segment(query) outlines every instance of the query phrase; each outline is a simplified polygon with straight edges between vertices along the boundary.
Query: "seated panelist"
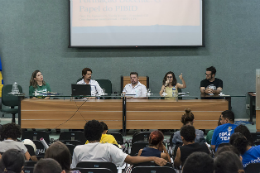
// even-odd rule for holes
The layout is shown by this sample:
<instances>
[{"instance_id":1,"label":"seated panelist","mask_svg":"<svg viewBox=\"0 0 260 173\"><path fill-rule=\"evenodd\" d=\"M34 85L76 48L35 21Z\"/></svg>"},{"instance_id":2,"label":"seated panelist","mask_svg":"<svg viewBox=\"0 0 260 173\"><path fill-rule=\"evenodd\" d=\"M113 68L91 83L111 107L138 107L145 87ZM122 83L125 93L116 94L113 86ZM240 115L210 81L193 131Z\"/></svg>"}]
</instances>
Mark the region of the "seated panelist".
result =
<instances>
[{"instance_id":1,"label":"seated panelist","mask_svg":"<svg viewBox=\"0 0 260 173\"><path fill-rule=\"evenodd\" d=\"M136 72L132 72L131 71L130 76L131 83L127 84L124 88L122 92L125 94L129 94L133 95L133 98L138 98L143 97L141 98L146 98L147 94L147 90L145 85L144 85L139 82L138 73Z\"/></svg>"},{"instance_id":2,"label":"seated panelist","mask_svg":"<svg viewBox=\"0 0 260 173\"><path fill-rule=\"evenodd\" d=\"M29 97L30 95L33 99L34 98L49 99L49 97L43 97L42 94L43 95L48 94L46 93L51 92L51 89L48 83L47 83L43 80L43 76L41 72L39 70L35 70L32 74L30 81L29 92ZM40 97L37 95L41 95Z\"/></svg>"},{"instance_id":3,"label":"seated panelist","mask_svg":"<svg viewBox=\"0 0 260 173\"><path fill-rule=\"evenodd\" d=\"M82 71L82 80L78 81L77 84L86 84L91 85L91 96L101 95L105 94L104 93L98 82L95 80L91 79L92 74L92 70L89 68L84 68Z\"/></svg>"},{"instance_id":4,"label":"seated panelist","mask_svg":"<svg viewBox=\"0 0 260 173\"><path fill-rule=\"evenodd\" d=\"M178 91L179 87L181 89L186 88L186 84L181 73L181 75L179 75L180 80L181 78L182 84L178 83L177 82L175 75L173 72L170 71L166 73L163 80L163 84L161 88L161 90L159 94L162 96L164 96L163 93L164 91L167 95L164 97L173 97L173 96L175 93L178 97Z\"/></svg>"},{"instance_id":5,"label":"seated panelist","mask_svg":"<svg viewBox=\"0 0 260 173\"><path fill-rule=\"evenodd\" d=\"M212 66L206 69L206 79L202 80L200 84L200 88L201 94L207 94L211 95L218 94L222 91L223 87L223 81L221 79L215 78L216 72L216 70L214 66Z\"/></svg>"}]
</instances>

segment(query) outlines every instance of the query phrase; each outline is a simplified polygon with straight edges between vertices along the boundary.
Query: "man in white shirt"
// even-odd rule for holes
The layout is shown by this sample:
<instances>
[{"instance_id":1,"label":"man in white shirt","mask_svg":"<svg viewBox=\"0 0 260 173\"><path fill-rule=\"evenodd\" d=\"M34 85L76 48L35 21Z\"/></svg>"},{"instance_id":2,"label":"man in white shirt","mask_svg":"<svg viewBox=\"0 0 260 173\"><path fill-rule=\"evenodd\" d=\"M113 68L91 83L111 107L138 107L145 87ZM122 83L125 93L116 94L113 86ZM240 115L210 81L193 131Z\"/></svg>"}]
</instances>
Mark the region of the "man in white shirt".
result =
<instances>
[{"instance_id":1,"label":"man in white shirt","mask_svg":"<svg viewBox=\"0 0 260 173\"><path fill-rule=\"evenodd\" d=\"M145 85L144 85L139 82L138 73L136 72L132 72L131 71L130 76L131 83L126 85L123 90L122 92L125 94L129 94L133 95L134 98L139 98L141 97L146 98L147 94L147 90Z\"/></svg>"},{"instance_id":2,"label":"man in white shirt","mask_svg":"<svg viewBox=\"0 0 260 173\"><path fill-rule=\"evenodd\" d=\"M89 68L84 68L82 71L82 81L81 79L78 83L77 81L77 84L86 84L91 85L91 96L103 95L104 94L102 89L97 81L91 79L92 74L92 70Z\"/></svg>"},{"instance_id":3,"label":"man in white shirt","mask_svg":"<svg viewBox=\"0 0 260 173\"><path fill-rule=\"evenodd\" d=\"M125 162L131 164L137 164L137 163L153 161L157 164L161 166L165 165L168 162L162 158L156 157L131 156L125 153L120 149L112 144L108 143L100 143L100 141L102 134L103 130L103 126L96 120L91 120L93 121L89 121L85 124L84 131L85 136L89 143L84 145L79 145L75 147L73 155L71 167L72 169L76 167L79 162L87 161L106 162L111 162L115 164L117 166L122 166Z\"/></svg>"}]
</instances>

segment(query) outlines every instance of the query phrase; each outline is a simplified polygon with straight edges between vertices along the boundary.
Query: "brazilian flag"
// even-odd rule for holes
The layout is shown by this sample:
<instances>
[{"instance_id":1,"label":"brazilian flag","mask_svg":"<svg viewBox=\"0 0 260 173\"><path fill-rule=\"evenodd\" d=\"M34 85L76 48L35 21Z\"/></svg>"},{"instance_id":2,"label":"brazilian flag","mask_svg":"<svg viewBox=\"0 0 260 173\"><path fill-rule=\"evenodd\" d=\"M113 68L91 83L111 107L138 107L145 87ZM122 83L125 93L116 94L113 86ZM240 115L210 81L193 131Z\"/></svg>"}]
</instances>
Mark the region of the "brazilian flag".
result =
<instances>
[{"instance_id":1,"label":"brazilian flag","mask_svg":"<svg viewBox=\"0 0 260 173\"><path fill-rule=\"evenodd\" d=\"M0 58L0 97L2 97L2 88L4 83L3 82L2 72L2 68L1 57Z\"/></svg>"}]
</instances>

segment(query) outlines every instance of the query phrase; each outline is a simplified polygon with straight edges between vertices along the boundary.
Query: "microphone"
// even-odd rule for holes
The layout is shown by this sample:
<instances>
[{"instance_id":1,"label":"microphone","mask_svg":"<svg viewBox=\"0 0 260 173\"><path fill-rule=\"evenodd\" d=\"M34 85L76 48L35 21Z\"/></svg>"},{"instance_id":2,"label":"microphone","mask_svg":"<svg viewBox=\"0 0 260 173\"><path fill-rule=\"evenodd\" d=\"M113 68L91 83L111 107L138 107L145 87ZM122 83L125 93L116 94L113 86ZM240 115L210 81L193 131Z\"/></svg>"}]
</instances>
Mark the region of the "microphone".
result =
<instances>
[{"instance_id":1,"label":"microphone","mask_svg":"<svg viewBox=\"0 0 260 173\"><path fill-rule=\"evenodd\" d=\"M43 145L45 149L48 149L49 147L44 139L45 138L40 138L40 141Z\"/></svg>"}]
</instances>

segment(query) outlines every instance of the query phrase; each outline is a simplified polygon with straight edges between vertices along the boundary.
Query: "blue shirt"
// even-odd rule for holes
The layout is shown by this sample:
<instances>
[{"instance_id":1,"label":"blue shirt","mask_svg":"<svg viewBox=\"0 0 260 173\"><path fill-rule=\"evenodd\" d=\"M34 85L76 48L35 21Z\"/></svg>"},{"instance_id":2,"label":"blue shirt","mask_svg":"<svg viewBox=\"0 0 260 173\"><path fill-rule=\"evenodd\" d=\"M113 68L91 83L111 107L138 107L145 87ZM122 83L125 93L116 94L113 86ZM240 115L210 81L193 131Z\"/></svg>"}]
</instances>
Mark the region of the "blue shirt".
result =
<instances>
[{"instance_id":1,"label":"blue shirt","mask_svg":"<svg viewBox=\"0 0 260 173\"><path fill-rule=\"evenodd\" d=\"M141 155L142 156L153 156L161 158L161 154L162 152L160 150L148 147L144 147L146 148L143 148Z\"/></svg>"},{"instance_id":2,"label":"blue shirt","mask_svg":"<svg viewBox=\"0 0 260 173\"><path fill-rule=\"evenodd\" d=\"M237 126L237 125L229 123L228 123L221 125L217 127L214 131L211 143L211 145L215 145L215 151L217 151L217 149L219 145L219 144L224 143L229 143L230 137L234 132L234 130Z\"/></svg>"},{"instance_id":3,"label":"blue shirt","mask_svg":"<svg viewBox=\"0 0 260 173\"><path fill-rule=\"evenodd\" d=\"M242 163L244 168L250 164L251 163L260 163L260 146L254 146L252 147L242 155Z\"/></svg>"}]
</instances>

